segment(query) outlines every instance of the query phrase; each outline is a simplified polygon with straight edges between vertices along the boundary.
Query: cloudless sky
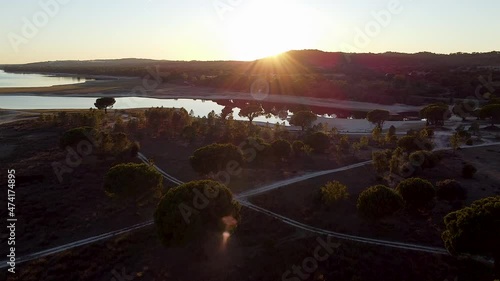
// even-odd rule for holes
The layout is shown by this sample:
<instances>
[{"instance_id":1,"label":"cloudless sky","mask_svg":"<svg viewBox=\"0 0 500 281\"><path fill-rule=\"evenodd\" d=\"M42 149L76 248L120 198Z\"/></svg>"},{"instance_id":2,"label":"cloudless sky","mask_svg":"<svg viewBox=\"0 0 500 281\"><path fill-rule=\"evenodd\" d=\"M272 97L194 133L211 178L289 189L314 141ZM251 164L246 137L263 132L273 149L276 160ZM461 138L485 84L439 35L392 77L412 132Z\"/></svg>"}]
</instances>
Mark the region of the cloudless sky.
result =
<instances>
[{"instance_id":1,"label":"cloudless sky","mask_svg":"<svg viewBox=\"0 0 500 281\"><path fill-rule=\"evenodd\" d=\"M21 63L52 60L126 58L130 57L175 60L251 60L292 49L320 49L326 51L378 52L394 51L410 53L424 51L440 53L463 52L486 52L500 49L500 1L494 0L330 0L119 0L0 0L0 63ZM396 13L388 9L392 2L399 3ZM43 3L50 4L54 12L45 12ZM375 14L386 15L377 21Z\"/></svg>"}]
</instances>

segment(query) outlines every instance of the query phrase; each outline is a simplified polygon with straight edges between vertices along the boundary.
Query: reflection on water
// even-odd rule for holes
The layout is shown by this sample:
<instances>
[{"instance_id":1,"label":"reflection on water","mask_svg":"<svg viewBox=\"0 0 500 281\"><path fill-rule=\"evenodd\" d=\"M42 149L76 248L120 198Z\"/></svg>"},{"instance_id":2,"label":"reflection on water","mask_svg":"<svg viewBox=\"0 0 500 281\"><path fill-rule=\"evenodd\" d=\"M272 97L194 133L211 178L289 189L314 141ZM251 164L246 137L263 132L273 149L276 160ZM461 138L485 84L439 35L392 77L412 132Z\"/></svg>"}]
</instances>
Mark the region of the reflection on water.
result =
<instances>
[{"instance_id":1,"label":"reflection on water","mask_svg":"<svg viewBox=\"0 0 500 281\"><path fill-rule=\"evenodd\" d=\"M116 102L113 108L116 109L139 108L164 107L169 108L185 108L189 113L192 109L195 116L203 117L208 115L211 111L215 111L216 114L220 114L222 110L225 106L209 100L185 99L161 99L133 97L125 97L121 98L116 98ZM0 96L0 108L9 109L88 109L94 106L96 98L84 97L63 97L41 96ZM277 117L272 116L268 118L262 116L254 119L254 121L261 122L268 122L272 124L285 122L285 125L289 125L288 121L284 121ZM233 112L234 119L239 120L248 120L238 116L240 109L236 105Z\"/></svg>"},{"instance_id":2,"label":"reflection on water","mask_svg":"<svg viewBox=\"0 0 500 281\"><path fill-rule=\"evenodd\" d=\"M87 79L80 77L66 77L48 76L40 74L27 74L11 73L7 73L0 69L0 88L17 87L45 87L59 85L64 85L80 83L85 82L90 79Z\"/></svg>"}]
</instances>

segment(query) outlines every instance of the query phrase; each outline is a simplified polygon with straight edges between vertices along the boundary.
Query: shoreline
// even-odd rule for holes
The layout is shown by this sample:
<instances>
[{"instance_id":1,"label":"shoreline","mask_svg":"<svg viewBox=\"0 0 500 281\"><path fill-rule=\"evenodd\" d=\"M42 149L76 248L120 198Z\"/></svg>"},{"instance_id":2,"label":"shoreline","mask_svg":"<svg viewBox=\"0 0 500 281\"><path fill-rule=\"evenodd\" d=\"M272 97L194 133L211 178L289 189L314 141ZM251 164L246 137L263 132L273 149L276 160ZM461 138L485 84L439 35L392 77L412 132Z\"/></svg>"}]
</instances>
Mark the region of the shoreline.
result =
<instances>
[{"instance_id":1,"label":"shoreline","mask_svg":"<svg viewBox=\"0 0 500 281\"><path fill-rule=\"evenodd\" d=\"M50 87L38 88L34 91L28 88L24 93L21 88L14 88L12 93L6 92L0 93L0 97L5 96L13 97L18 96L64 97L78 97L97 98L106 96L110 96L116 98L135 98L168 99L190 99L213 100L233 100L293 104L300 104L304 105L344 110L349 110L370 111L376 109L388 110L392 114L397 114L405 112L417 112L424 106L417 106L402 104L396 104L388 105L364 102L308 97L302 97L282 95L270 95L263 99L256 99L249 93L222 91L216 89L199 87L174 85L170 84L154 90L144 90L141 92L124 89L115 89L111 91L97 92L90 91L82 93L84 89L80 89L76 92L70 89L59 91L50 91Z\"/></svg>"}]
</instances>

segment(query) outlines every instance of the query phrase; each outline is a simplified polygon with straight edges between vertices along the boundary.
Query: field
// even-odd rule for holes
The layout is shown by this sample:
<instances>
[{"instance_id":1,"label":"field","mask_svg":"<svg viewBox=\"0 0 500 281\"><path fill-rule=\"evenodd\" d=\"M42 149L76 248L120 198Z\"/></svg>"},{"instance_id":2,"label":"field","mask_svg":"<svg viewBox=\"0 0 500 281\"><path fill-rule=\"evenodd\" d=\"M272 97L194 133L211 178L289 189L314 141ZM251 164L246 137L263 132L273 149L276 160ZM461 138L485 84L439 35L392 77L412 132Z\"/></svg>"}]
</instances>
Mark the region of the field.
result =
<instances>
[{"instance_id":1,"label":"field","mask_svg":"<svg viewBox=\"0 0 500 281\"><path fill-rule=\"evenodd\" d=\"M452 280L456 277L463 279L488 280L492 267L469 259L389 248L329 238L298 230L277 220L243 207L241 223L227 242L222 244L222 237L214 237L203 245L192 245L185 248L164 248L159 241L154 226L149 226L136 231L17 265L20 274L7 280L117 280L119 275L135 280L295 280L294 265L302 266L305 259L312 256L320 238L335 245L327 260L319 263L317 269L305 277L311 280L376 280L382 275L388 280ZM53 164L67 161L68 152L58 147L59 138L65 129L60 127L44 127L33 121L22 121L0 125L2 147L0 158L3 167L16 170L18 185L16 190L17 230L17 255L22 256L147 221L151 219L159 198L154 196L125 201L107 196L103 189L103 179L107 169L120 162L140 162L135 158L122 158L88 156L60 183L53 169ZM254 204L308 225L353 235L441 247L440 233L443 228L443 215L462 206L439 201L429 214L409 214L402 212L376 223L364 221L357 214L355 205L358 194L368 186L380 183L370 164L359 168L311 179L250 198ZM449 178L459 179L468 190L466 205L476 199L499 194L500 188L498 175L500 146L459 150L456 154L442 151L443 159L439 165L418 175L433 182ZM236 194L280 180L288 179L316 171L331 169L370 159L372 147L355 156L341 160L322 156L315 156L306 162L260 167L256 164L245 169L241 175L232 178L229 187ZM153 160L155 164L182 181L188 181L200 178L190 167L188 157L199 147L207 143L188 143L167 138L155 138L147 136L141 140L141 152ZM349 186L350 199L332 208L321 207L317 200L319 187L329 180L337 180ZM480 170L474 179L461 180L460 169L462 162L473 163ZM1 241L7 239L6 234L2 234ZM164 188L173 187L168 182Z\"/></svg>"}]
</instances>

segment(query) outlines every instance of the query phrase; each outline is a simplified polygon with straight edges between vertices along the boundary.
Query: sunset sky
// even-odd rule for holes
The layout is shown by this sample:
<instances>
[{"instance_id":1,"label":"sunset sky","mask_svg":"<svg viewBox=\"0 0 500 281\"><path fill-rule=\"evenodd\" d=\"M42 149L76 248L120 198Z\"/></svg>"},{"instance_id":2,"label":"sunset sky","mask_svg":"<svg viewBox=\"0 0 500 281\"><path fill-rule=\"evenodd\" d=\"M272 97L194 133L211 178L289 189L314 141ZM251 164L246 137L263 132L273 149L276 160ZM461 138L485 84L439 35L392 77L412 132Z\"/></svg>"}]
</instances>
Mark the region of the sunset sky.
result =
<instances>
[{"instance_id":1,"label":"sunset sky","mask_svg":"<svg viewBox=\"0 0 500 281\"><path fill-rule=\"evenodd\" d=\"M327 51L374 52L398 51L403 52L431 51L439 53L462 52L480 52L500 50L500 1L444 0L345 0L186 0L182 1L164 0L25 0L13 1L1 0L0 19L0 63L22 63L38 61L74 59L78 60L131 57L176 60L251 60L280 53L292 49L318 49Z\"/></svg>"}]
</instances>

